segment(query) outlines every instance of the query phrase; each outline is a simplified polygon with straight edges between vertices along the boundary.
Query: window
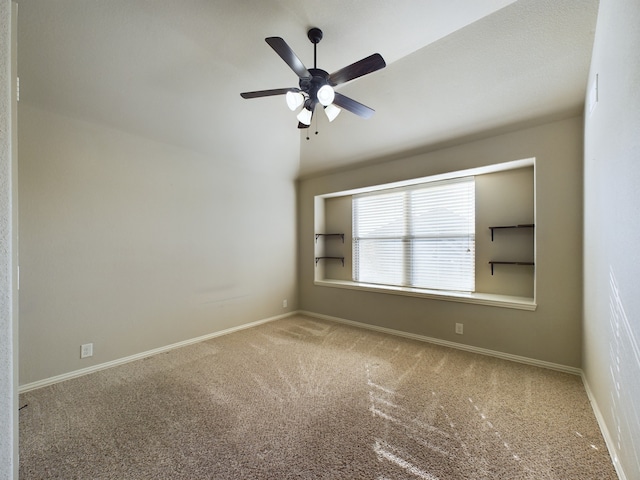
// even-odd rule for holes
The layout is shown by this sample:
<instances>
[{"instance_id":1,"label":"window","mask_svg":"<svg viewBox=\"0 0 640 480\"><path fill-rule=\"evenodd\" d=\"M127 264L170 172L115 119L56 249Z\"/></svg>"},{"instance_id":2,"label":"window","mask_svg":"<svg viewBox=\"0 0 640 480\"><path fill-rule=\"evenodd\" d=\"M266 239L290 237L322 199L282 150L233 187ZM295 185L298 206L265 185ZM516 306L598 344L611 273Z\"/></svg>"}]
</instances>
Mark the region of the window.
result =
<instances>
[{"instance_id":1,"label":"window","mask_svg":"<svg viewBox=\"0 0 640 480\"><path fill-rule=\"evenodd\" d=\"M353 196L353 280L357 282L426 289L471 292L475 290L475 181L473 176L457 179L419 184L408 187L389 189Z\"/></svg>"}]
</instances>

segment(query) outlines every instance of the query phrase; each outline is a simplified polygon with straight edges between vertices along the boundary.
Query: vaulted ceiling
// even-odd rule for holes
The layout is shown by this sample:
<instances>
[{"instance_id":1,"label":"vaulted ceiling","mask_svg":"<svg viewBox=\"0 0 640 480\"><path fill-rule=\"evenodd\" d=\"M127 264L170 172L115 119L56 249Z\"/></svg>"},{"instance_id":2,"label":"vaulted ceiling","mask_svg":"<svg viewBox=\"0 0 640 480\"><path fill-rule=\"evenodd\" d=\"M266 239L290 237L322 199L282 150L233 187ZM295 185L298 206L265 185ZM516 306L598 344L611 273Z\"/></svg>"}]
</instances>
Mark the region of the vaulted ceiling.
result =
<instances>
[{"instance_id":1,"label":"vaulted ceiling","mask_svg":"<svg viewBox=\"0 0 640 480\"><path fill-rule=\"evenodd\" d=\"M265 168L264 162L296 163L293 175L305 175L441 145L549 119L582 112L598 6L598 0L368 0L254 0L250 1L198 0L19 0L18 63L21 102L207 154L211 159L238 160L248 168ZM282 96L245 100L238 93L246 91L297 86L297 77L264 41L267 36L282 36L308 68L313 66L313 48L305 32L314 25L322 29L325 36L318 46L318 67L331 72L378 51L386 59L387 68L337 87L338 91L376 110L368 121L345 111L330 125L320 112L309 130L298 130L294 112L289 111Z\"/></svg>"}]
</instances>

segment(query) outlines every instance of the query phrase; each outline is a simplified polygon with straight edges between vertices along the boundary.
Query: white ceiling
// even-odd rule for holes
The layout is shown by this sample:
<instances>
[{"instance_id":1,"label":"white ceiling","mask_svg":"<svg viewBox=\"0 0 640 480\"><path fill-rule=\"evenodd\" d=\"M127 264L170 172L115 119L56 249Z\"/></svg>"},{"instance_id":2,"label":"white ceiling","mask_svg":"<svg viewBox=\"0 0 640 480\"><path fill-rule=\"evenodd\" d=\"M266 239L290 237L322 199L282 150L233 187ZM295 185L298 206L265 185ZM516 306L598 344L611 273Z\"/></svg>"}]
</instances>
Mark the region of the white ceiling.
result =
<instances>
[{"instance_id":1,"label":"white ceiling","mask_svg":"<svg viewBox=\"0 0 640 480\"><path fill-rule=\"evenodd\" d=\"M19 0L19 70L22 102L204 153L214 161L237 162L250 169L289 169L292 176L310 174L387 156L429 148L450 141L582 111L599 0L315 0L229 1L219 0ZM338 87L339 91L377 110L369 121L345 111L330 125L319 111L308 140L297 128L296 115L288 110L282 96L244 100L239 92L297 86L297 77L264 41L267 36L282 36L308 68L313 66L313 47L305 34L312 25L322 28L325 37L318 46L318 67L331 72L378 51L386 59L387 68Z\"/></svg>"}]
</instances>

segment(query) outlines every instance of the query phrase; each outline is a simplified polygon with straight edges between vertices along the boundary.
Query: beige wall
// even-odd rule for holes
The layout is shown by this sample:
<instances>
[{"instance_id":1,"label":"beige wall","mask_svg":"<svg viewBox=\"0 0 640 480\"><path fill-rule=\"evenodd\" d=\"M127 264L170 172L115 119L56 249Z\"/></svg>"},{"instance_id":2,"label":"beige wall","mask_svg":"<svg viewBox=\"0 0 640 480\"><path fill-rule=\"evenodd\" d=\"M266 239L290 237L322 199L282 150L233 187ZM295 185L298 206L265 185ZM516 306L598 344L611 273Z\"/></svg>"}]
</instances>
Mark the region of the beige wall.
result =
<instances>
[{"instance_id":1,"label":"beige wall","mask_svg":"<svg viewBox=\"0 0 640 480\"><path fill-rule=\"evenodd\" d=\"M534 260L534 247L535 229L515 229L495 230L492 242L489 226L535 224L534 205L534 168L530 167L476 176L476 292L534 298L535 268L526 266L495 265L493 276L488 264L489 260L502 261L520 261L525 262Z\"/></svg>"},{"instance_id":2,"label":"beige wall","mask_svg":"<svg viewBox=\"0 0 640 480\"><path fill-rule=\"evenodd\" d=\"M352 200L351 196L342 196L338 197L324 199L325 232L332 233L340 233L344 234L344 243L341 238L331 237L316 241L316 254L325 254L329 256L339 256L344 257L344 267L340 262L334 261L324 262L324 272L321 272L322 269L316 268L316 278L344 280L348 281L352 280ZM320 213L316 211L316 216ZM318 275L322 273L322 278Z\"/></svg>"},{"instance_id":3,"label":"beige wall","mask_svg":"<svg viewBox=\"0 0 640 480\"><path fill-rule=\"evenodd\" d=\"M234 158L212 158L22 104L20 108L20 248L22 253L20 303L20 381L22 385L288 312L296 309L295 260L295 188L291 179L248 171L234 165ZM94 342L94 357L80 360L80 344ZM288 300L288 308L282 308L284 298Z\"/></svg>"},{"instance_id":4,"label":"beige wall","mask_svg":"<svg viewBox=\"0 0 640 480\"><path fill-rule=\"evenodd\" d=\"M490 260L503 261L520 261L525 262L534 260L534 229L516 229L496 230L492 241L489 226L534 224L534 167L528 167L475 175L476 207L476 263L475 268L476 292L533 298L535 273L534 268L519 266L496 266L494 276L488 263ZM325 198L321 210L316 208L315 217L324 212L324 226L322 231L345 234L345 238L327 237L316 241L316 255L343 256L345 260L344 266L338 261L329 261L320 263L315 267L316 279L321 280L326 279L346 281L352 281L353 250L352 235L352 195Z\"/></svg>"},{"instance_id":5,"label":"beige wall","mask_svg":"<svg viewBox=\"0 0 640 480\"><path fill-rule=\"evenodd\" d=\"M332 174L303 179L298 186L300 306L303 310L394 329L572 367L581 367L582 186L582 117L575 117L408 158L378 163ZM374 185L522 159L536 157L536 195L537 307L535 312L342 289L314 285L314 196ZM464 322L464 336L455 335L453 325Z\"/></svg>"},{"instance_id":6,"label":"beige wall","mask_svg":"<svg viewBox=\"0 0 640 480\"><path fill-rule=\"evenodd\" d=\"M18 360L17 353L18 312L17 291L17 213L16 112L15 80L16 76L16 39L15 18L16 6L7 0L1 0L0 5L0 190L0 479L18 479L18 416L17 371Z\"/></svg>"},{"instance_id":7,"label":"beige wall","mask_svg":"<svg viewBox=\"0 0 640 480\"><path fill-rule=\"evenodd\" d=\"M586 380L595 400L614 461L623 479L640 479L640 297L637 292L640 285L640 190L638 186L640 179L640 57L637 50L640 45L640 3L636 0L601 0L589 81L590 89L598 78L598 103L591 113L588 105L585 115L585 133L584 324L584 353L583 366Z\"/></svg>"}]
</instances>

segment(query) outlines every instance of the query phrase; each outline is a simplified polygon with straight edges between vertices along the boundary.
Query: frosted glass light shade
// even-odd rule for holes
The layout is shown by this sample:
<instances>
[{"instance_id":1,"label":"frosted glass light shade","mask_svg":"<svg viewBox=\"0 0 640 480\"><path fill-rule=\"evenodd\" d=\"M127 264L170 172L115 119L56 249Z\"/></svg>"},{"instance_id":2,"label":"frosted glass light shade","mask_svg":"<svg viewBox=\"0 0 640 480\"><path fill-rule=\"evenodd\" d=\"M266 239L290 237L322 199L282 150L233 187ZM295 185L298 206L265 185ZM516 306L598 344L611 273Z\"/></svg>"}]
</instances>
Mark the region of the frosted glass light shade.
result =
<instances>
[{"instance_id":1,"label":"frosted glass light shade","mask_svg":"<svg viewBox=\"0 0 640 480\"><path fill-rule=\"evenodd\" d=\"M303 108L297 116L297 120L298 119L300 123L307 125L311 125L312 112L306 108Z\"/></svg>"},{"instance_id":2,"label":"frosted glass light shade","mask_svg":"<svg viewBox=\"0 0 640 480\"><path fill-rule=\"evenodd\" d=\"M289 108L292 111L296 110L304 101L304 96L299 92L290 91L286 93L286 101Z\"/></svg>"},{"instance_id":3,"label":"frosted glass light shade","mask_svg":"<svg viewBox=\"0 0 640 480\"><path fill-rule=\"evenodd\" d=\"M341 111L342 110L333 104L328 104L324 109L324 111L326 115L330 122L332 122L338 115Z\"/></svg>"},{"instance_id":4,"label":"frosted glass light shade","mask_svg":"<svg viewBox=\"0 0 640 480\"><path fill-rule=\"evenodd\" d=\"M318 102L324 106L330 105L333 101L335 97L335 93L333 89L330 85L324 85L318 90L317 95Z\"/></svg>"}]
</instances>

